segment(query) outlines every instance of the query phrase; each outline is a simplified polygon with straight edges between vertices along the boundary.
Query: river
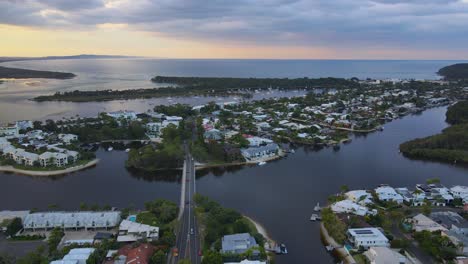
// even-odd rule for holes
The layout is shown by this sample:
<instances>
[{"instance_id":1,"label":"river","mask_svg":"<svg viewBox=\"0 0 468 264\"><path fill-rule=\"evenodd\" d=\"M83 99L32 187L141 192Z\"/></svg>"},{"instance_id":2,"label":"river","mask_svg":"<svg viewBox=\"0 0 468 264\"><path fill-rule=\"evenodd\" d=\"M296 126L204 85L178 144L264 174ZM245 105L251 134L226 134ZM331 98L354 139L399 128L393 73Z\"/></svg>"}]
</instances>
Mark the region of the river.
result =
<instances>
[{"instance_id":1,"label":"river","mask_svg":"<svg viewBox=\"0 0 468 264\"><path fill-rule=\"evenodd\" d=\"M317 201L324 205L328 196L339 191L340 186L346 184L352 189L365 188L373 188L382 183L386 183L396 187L405 186L413 188L415 184L425 182L426 178L438 177L448 186L456 184L468 185L468 169L446 164L408 160L398 153L398 144L409 139L435 134L448 125L444 122L446 106L427 110L419 115L408 116L385 125L385 130L364 136L356 136L351 143L344 145L336 152L331 149L316 151L306 148L298 148L295 153L283 159L269 163L264 166L246 167L230 171L200 172L197 182L197 191L214 199L227 207L233 208L255 219L268 230L273 239L288 244L289 255L277 256L277 263L332 263L333 259L325 250L320 240L318 223L313 223L308 220ZM62 209L78 209L80 202L121 207L132 205L142 209L145 201L162 198L178 201L180 186L174 173L158 174L138 174L127 171L124 166L127 153L120 151L106 152L100 149L97 154L101 161L97 167L65 176L52 178L33 177L1 173L0 209L25 209L34 208L45 209L52 204L57 204Z\"/></svg>"}]
</instances>

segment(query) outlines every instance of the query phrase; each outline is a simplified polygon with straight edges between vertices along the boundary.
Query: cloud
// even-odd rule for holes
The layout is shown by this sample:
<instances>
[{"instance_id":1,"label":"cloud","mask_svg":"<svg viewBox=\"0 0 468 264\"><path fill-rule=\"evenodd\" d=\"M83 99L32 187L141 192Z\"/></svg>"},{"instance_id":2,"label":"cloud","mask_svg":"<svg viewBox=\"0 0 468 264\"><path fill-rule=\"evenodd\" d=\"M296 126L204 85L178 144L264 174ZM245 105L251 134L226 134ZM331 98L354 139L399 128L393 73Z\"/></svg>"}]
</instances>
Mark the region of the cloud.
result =
<instances>
[{"instance_id":1,"label":"cloud","mask_svg":"<svg viewBox=\"0 0 468 264\"><path fill-rule=\"evenodd\" d=\"M279 46L315 46L350 49L359 47L386 48L441 48L464 49L468 40L468 0L282 0L240 0L236 1L210 0L82 0L78 1L58 0L10 0L0 2L0 23L4 24L59 28L70 30L90 30L94 28L104 28L115 29L124 28L148 32L173 38L224 43L238 43Z\"/></svg>"}]
</instances>

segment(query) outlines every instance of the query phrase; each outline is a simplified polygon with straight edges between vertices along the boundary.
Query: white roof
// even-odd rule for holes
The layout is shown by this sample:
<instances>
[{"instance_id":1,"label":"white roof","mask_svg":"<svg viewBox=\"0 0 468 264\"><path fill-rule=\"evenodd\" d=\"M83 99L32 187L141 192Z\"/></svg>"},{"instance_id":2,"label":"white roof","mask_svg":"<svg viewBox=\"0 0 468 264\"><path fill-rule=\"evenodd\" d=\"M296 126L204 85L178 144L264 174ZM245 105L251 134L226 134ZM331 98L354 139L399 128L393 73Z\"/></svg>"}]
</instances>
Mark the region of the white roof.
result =
<instances>
[{"instance_id":1,"label":"white roof","mask_svg":"<svg viewBox=\"0 0 468 264\"><path fill-rule=\"evenodd\" d=\"M112 227L117 225L120 220L120 211L104 211L102 212L41 212L29 214L25 217L24 224L24 228L30 228L63 227Z\"/></svg>"},{"instance_id":2,"label":"white roof","mask_svg":"<svg viewBox=\"0 0 468 264\"><path fill-rule=\"evenodd\" d=\"M389 248L385 247L370 247L369 250L364 253L364 255L368 258L371 263L376 264L387 264L404 263L408 263L406 257L395 251Z\"/></svg>"},{"instance_id":3,"label":"white roof","mask_svg":"<svg viewBox=\"0 0 468 264\"><path fill-rule=\"evenodd\" d=\"M29 212L30 211L10 211L6 210L4 211L0 211L0 223L4 221L4 220L8 220L16 218L20 218L23 220Z\"/></svg>"},{"instance_id":4,"label":"white roof","mask_svg":"<svg viewBox=\"0 0 468 264\"><path fill-rule=\"evenodd\" d=\"M388 241L388 240L382 232L377 228L351 228L353 229L348 229L348 233L356 240L361 241L373 241L377 240L384 241Z\"/></svg>"}]
</instances>

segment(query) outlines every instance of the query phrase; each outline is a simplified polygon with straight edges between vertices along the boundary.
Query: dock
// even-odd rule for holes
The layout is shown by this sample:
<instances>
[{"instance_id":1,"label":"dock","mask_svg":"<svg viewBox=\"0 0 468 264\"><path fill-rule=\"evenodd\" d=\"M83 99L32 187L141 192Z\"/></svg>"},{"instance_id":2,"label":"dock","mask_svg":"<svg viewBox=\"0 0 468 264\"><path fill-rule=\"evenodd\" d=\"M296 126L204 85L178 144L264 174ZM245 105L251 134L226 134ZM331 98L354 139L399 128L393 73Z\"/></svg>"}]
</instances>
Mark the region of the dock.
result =
<instances>
[{"instance_id":1,"label":"dock","mask_svg":"<svg viewBox=\"0 0 468 264\"><path fill-rule=\"evenodd\" d=\"M320 206L318 202L314 208L314 211L318 212L321 211L321 207Z\"/></svg>"},{"instance_id":2,"label":"dock","mask_svg":"<svg viewBox=\"0 0 468 264\"><path fill-rule=\"evenodd\" d=\"M321 216L320 216L317 214L312 214L310 218L311 221L321 221Z\"/></svg>"}]
</instances>

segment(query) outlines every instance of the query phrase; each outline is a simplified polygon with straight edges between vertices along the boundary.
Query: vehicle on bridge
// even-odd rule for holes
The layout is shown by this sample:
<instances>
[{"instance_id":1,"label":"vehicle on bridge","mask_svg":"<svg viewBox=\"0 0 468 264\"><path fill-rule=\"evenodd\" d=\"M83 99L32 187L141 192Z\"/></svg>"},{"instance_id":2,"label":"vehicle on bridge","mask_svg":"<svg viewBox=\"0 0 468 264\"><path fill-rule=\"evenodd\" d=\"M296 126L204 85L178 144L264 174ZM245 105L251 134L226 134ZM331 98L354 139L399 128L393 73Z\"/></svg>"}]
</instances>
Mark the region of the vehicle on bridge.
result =
<instances>
[{"instance_id":1,"label":"vehicle on bridge","mask_svg":"<svg viewBox=\"0 0 468 264\"><path fill-rule=\"evenodd\" d=\"M179 252L177 248L174 248L172 252L173 256L173 257L177 257L179 254Z\"/></svg>"}]
</instances>

